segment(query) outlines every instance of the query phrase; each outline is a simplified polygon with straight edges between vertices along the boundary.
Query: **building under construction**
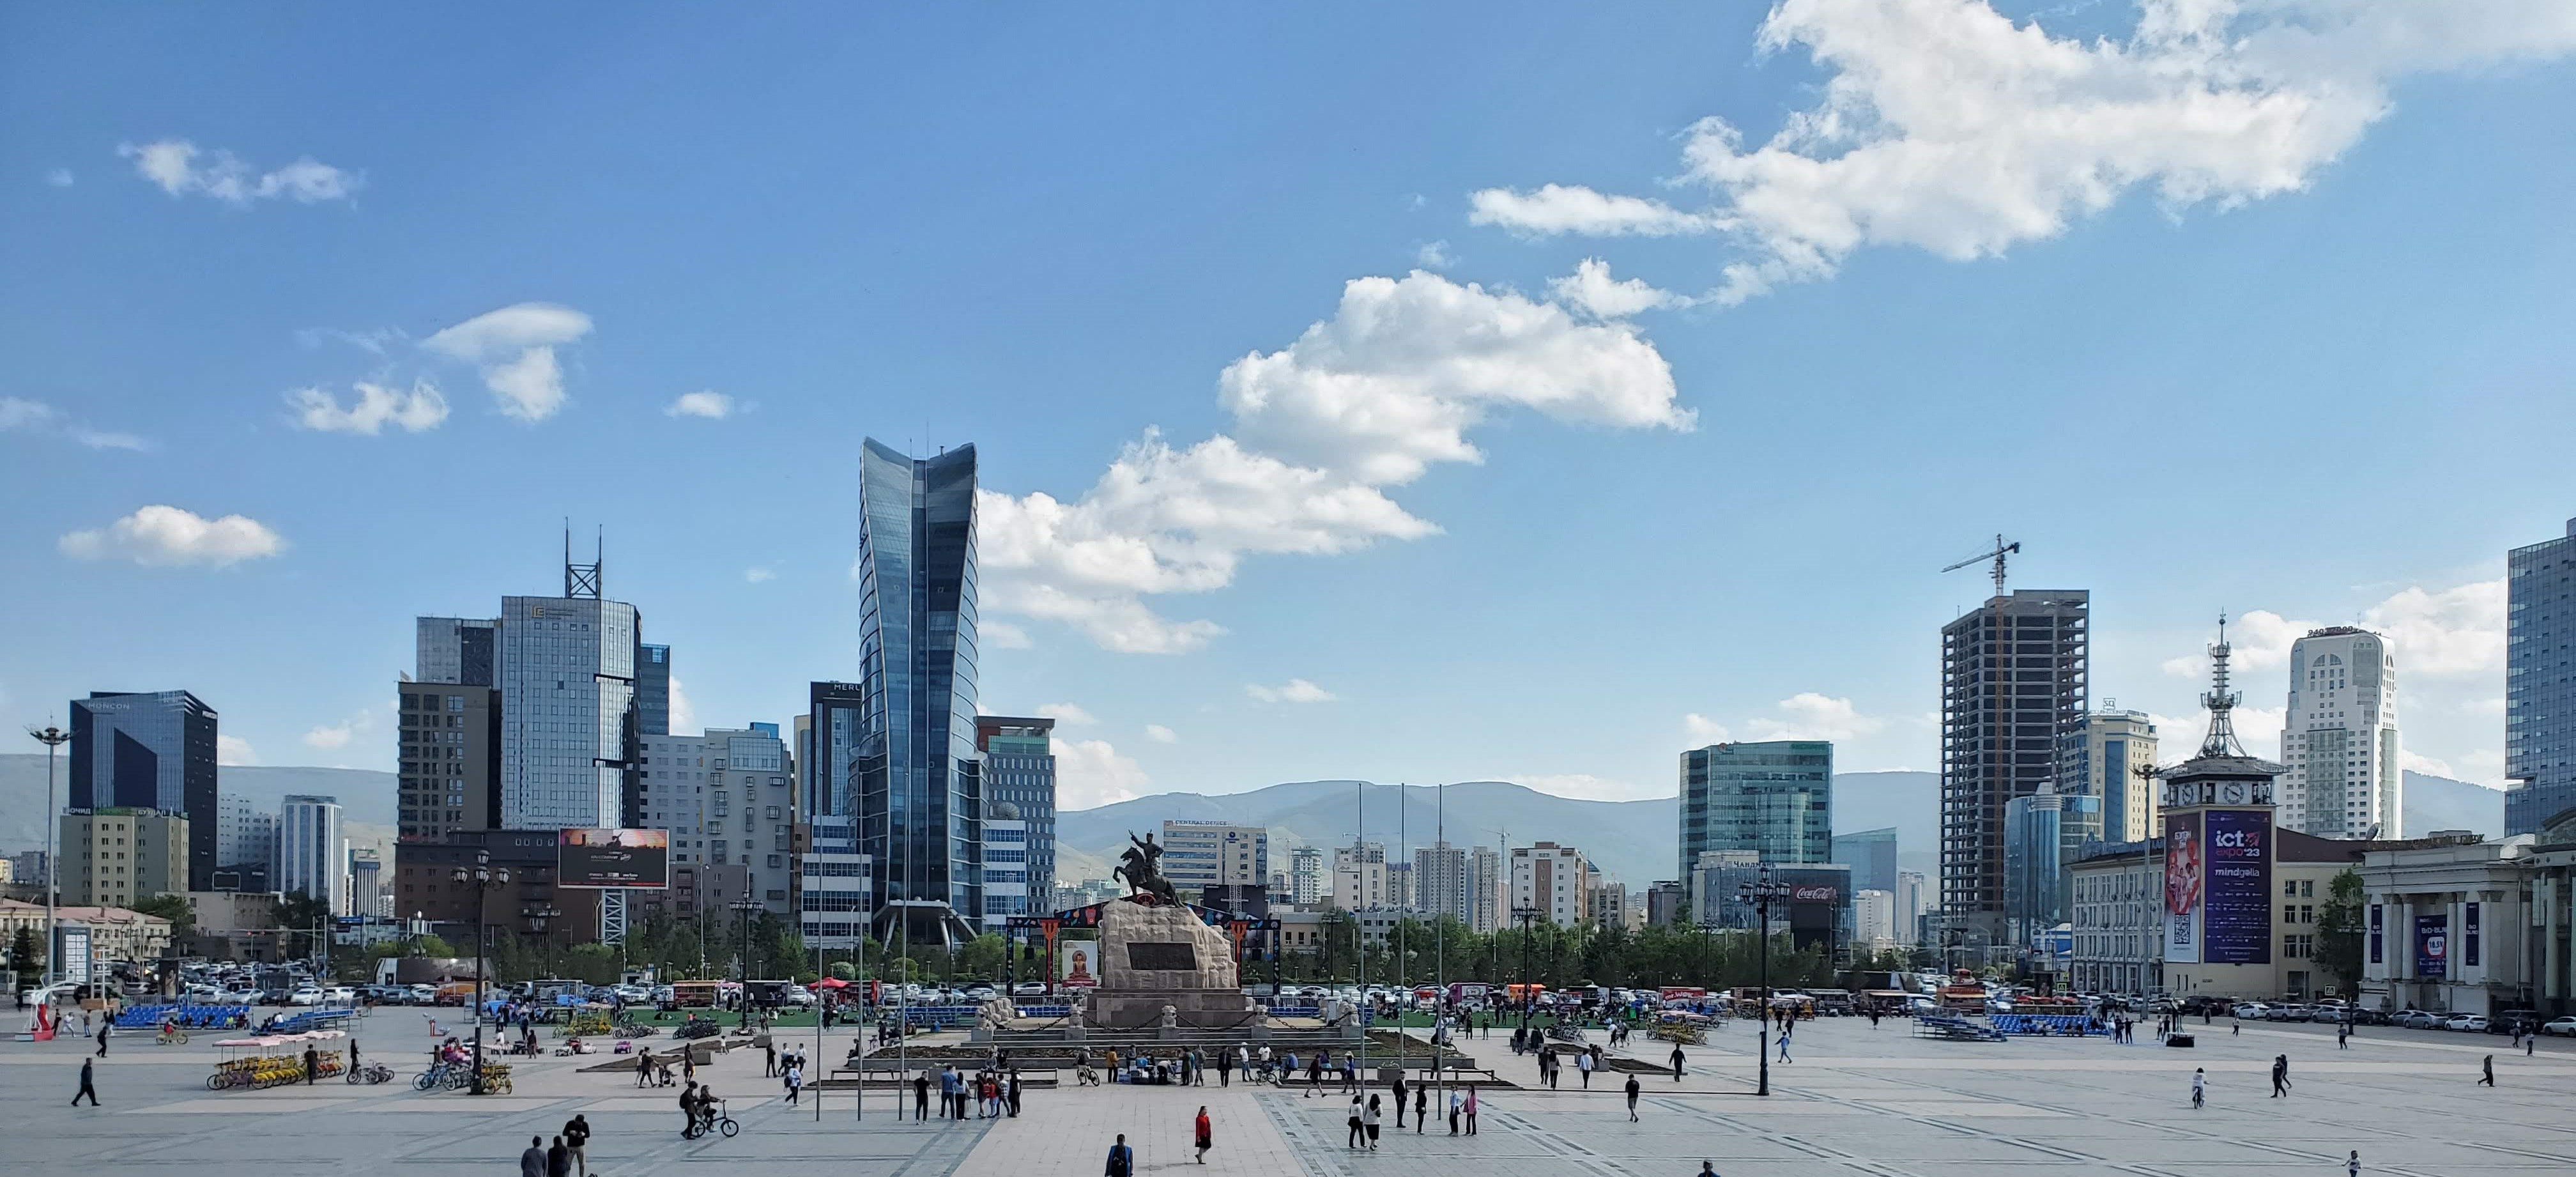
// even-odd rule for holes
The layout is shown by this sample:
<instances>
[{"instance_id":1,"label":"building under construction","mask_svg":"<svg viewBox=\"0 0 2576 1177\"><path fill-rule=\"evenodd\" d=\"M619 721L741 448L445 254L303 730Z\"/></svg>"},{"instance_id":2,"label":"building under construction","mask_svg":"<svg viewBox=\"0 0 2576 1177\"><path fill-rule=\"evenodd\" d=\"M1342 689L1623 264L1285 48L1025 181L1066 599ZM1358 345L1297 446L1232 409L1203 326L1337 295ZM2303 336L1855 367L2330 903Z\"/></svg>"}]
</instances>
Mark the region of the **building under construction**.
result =
<instances>
[{"instance_id":1,"label":"building under construction","mask_svg":"<svg viewBox=\"0 0 2576 1177\"><path fill-rule=\"evenodd\" d=\"M2019 949L2007 937L2006 817L2009 803L2054 783L2059 793L2078 793L2088 780L2086 741L2089 593L2083 590L2018 590L2001 594L2001 559L1997 556L1997 595L1944 627L1942 654L1942 729L1939 947L1978 958Z\"/></svg>"}]
</instances>

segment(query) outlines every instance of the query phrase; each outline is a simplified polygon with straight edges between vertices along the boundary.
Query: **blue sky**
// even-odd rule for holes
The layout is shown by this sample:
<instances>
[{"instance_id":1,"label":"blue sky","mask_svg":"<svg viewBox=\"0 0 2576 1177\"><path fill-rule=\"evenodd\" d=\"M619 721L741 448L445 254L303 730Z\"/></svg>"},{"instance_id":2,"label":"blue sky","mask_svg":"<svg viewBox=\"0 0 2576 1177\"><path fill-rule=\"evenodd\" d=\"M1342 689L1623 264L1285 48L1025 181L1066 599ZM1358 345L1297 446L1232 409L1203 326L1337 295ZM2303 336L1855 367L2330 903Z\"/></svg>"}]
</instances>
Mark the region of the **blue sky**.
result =
<instances>
[{"instance_id":1,"label":"blue sky","mask_svg":"<svg viewBox=\"0 0 2576 1177\"><path fill-rule=\"evenodd\" d=\"M2576 16L2538 0L2242 0L2127 6L1805 0L1786 5L1110 14L1034 8L877 16L651 6L424 11L11 8L0 57L0 580L12 632L0 661L0 711L41 723L88 689L192 689L218 707L237 759L389 768L388 707L417 613L493 614L500 595L553 589L563 521L607 531L607 584L668 644L696 724L790 719L809 680L853 673L856 447L977 444L987 491L985 709L1062 714L1067 804L1323 776L1515 780L1587 797L1669 794L1676 751L1723 736L1830 735L1846 769L1934 766L1938 626L1983 595L1977 572L1937 573L2002 531L2025 545L2014 583L2095 591L2095 698L2187 717L2215 615L2238 614L2257 751L2276 741L2286 641L2304 624L2366 621L2396 636L2408 749L2427 769L2494 783L2502 771L2502 552L2556 534L2576 506L2566 468L2576 155L2544 112L2576 109Z\"/></svg>"}]
</instances>

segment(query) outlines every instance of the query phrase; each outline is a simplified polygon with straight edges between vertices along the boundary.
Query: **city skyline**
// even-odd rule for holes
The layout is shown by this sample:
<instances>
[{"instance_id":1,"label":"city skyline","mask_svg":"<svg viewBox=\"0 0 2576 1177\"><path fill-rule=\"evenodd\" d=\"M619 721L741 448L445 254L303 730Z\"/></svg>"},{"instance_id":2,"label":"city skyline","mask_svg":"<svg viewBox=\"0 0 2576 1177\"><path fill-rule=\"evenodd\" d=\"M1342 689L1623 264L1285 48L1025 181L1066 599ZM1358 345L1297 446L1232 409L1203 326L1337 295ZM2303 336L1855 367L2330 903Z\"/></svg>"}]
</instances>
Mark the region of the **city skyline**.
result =
<instances>
[{"instance_id":1,"label":"city skyline","mask_svg":"<svg viewBox=\"0 0 2576 1177\"><path fill-rule=\"evenodd\" d=\"M1984 599L1975 572L1937 573L1999 531L2023 543L2014 583L2086 589L2095 603L2091 703L2144 711L2190 746L2202 645L2230 613L2251 750L2276 756L2292 640L2330 623L2381 631L2407 683L2402 767L2498 785L2504 777L2504 551L2556 537L2576 507L2550 473L2496 455L2563 402L2570 252L2553 205L2576 174L2517 114L2576 98L2564 29L2494 26L2487 47L2408 57L2343 39L2363 107L2336 107L2290 65L2238 59L2257 91L2301 98L2332 133L2168 155L2080 126L2070 155L2126 177L2095 194L2080 171L2039 192L1843 191L1848 240L1724 226L1803 145L1771 136L1796 114L1904 107L1879 42L1851 49L1827 7L1799 19L1744 12L1674 12L1658 23L1511 13L1462 31L1426 12L1274 26L1269 58L1211 74L1170 53L1213 33L1187 17L1152 30L1037 23L973 61L956 45L854 71L850 43L814 35L784 68L725 35L696 37L705 65L638 100L629 82L659 51L630 44L548 84L405 45L410 17L343 13L268 40L201 16L32 20L11 54L15 135L0 151L0 246L48 281L0 292L17 371L0 392L0 565L29 631L0 678L0 710L40 724L89 691L188 689L224 712L225 760L392 769L412 620L547 586L564 521L605 528L609 586L674 650L670 730L803 714L806 683L857 677L855 452L871 432L916 456L976 444L987 494L984 711L1056 718L1063 805L1331 777L1512 780L1573 797L1670 796L1672 755L1722 739L1830 738L1846 771L1938 768L1936 631ZM2394 454L2360 543L2331 525L2350 505L2294 453ZM1605 91L1583 69L1535 70L1498 101L1472 61L1536 42L1631 80ZM459 80L559 117L494 132L427 113ZM2105 35L2145 57L2171 50L2108 10L2041 17L2049 47ZM1059 95L1049 112L953 80L992 72ZM101 98L78 72L112 59L145 80ZM1270 154L1203 150L1243 125L1273 130ZM1890 118L1868 146L1893 153L1937 145ZM567 46L584 30L548 13L530 43ZM928 15L888 35L968 44ZM1915 12L1991 32L1982 4ZM306 77L344 98L317 104L266 78ZM904 110L875 131L825 112ZM702 216L706 234L675 242L661 225ZM663 169L676 125L695 166ZM2050 494L1994 494L1997 471ZM784 92L735 93L756 68ZM2011 151L2005 127L1965 135Z\"/></svg>"}]
</instances>

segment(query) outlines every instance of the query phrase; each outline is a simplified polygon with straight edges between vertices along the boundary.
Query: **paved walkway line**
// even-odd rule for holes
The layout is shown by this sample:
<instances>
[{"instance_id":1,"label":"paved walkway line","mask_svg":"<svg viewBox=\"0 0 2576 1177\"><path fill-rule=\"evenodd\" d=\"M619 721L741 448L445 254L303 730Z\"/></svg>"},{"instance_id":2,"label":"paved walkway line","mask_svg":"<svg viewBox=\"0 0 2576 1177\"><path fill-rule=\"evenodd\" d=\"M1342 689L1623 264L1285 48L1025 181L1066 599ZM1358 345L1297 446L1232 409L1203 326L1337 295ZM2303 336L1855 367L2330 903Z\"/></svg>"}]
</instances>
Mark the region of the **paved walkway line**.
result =
<instances>
[{"instance_id":1,"label":"paved walkway line","mask_svg":"<svg viewBox=\"0 0 2576 1177\"><path fill-rule=\"evenodd\" d=\"M1247 1088L1186 1088L1114 1085L1066 1099L1049 1098L1052 1093L1031 1092L1024 1101L1022 1117L997 1121L955 1170L955 1177L1097 1177L1115 1136L1124 1133L1135 1152L1136 1173L1251 1174L1274 1177L1302 1172L1297 1157L1261 1109L1257 1096ZM1194 1115L1201 1104L1208 1106L1216 1142L1204 1166L1196 1163L1192 1137ZM918 1167L907 1177L934 1177Z\"/></svg>"}]
</instances>

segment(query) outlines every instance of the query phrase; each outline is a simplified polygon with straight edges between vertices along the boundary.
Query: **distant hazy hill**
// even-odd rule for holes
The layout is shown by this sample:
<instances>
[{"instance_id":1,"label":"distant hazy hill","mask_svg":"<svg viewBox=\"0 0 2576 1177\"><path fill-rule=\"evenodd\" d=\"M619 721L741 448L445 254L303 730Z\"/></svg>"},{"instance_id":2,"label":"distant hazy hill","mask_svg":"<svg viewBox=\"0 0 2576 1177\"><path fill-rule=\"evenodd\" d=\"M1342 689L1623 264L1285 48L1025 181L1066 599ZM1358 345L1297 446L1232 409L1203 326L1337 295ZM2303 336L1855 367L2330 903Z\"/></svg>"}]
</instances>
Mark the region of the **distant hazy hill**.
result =
<instances>
[{"instance_id":1,"label":"distant hazy hill","mask_svg":"<svg viewBox=\"0 0 2576 1177\"><path fill-rule=\"evenodd\" d=\"M396 776L391 773L368 770L303 767L225 766L218 770L218 791L248 796L256 808L274 813L286 794L314 794L335 796L343 807L345 822L388 827L396 825ZM46 757L41 754L0 753L0 847L12 851L42 848L45 840L42 818L46 793ZM57 779L55 804L62 804L65 784ZM62 778L68 775L67 763L56 769Z\"/></svg>"},{"instance_id":2,"label":"distant hazy hill","mask_svg":"<svg viewBox=\"0 0 2576 1177\"><path fill-rule=\"evenodd\" d=\"M2501 836L2504 829L2504 792L2477 784L2408 771L2403 774L2402 832L2409 837L2421 837L2437 830L2470 830L2489 837Z\"/></svg>"}]
</instances>

